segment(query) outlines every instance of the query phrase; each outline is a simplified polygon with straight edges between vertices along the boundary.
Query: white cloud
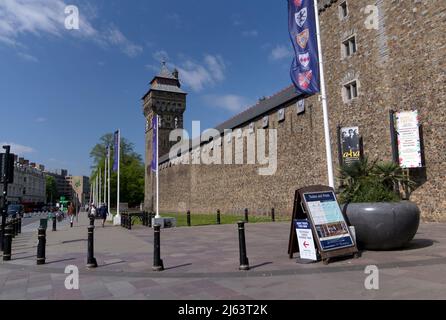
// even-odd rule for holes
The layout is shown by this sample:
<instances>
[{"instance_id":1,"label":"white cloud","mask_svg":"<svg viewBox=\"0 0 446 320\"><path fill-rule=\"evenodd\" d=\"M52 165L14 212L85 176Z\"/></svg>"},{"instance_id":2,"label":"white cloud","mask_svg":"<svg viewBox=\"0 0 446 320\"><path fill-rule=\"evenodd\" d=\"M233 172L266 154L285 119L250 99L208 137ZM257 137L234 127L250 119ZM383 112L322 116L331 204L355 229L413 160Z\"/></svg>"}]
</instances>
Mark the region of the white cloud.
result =
<instances>
[{"instance_id":1,"label":"white cloud","mask_svg":"<svg viewBox=\"0 0 446 320\"><path fill-rule=\"evenodd\" d=\"M289 58L293 56L293 52L289 47L281 45L276 45L278 46L274 47L270 54L270 59L275 61L280 60L285 58Z\"/></svg>"},{"instance_id":2,"label":"white cloud","mask_svg":"<svg viewBox=\"0 0 446 320\"><path fill-rule=\"evenodd\" d=\"M67 30L65 27L65 20L67 16L65 9L68 4L61 0L0 0L0 43L15 47L19 46L24 47L24 45L19 42L20 36L28 34L40 37L47 35L58 37L71 36L91 40L103 46L116 46L120 48L122 52L130 57L134 57L140 54L144 49L140 46L135 44L129 40L115 27L100 31L94 28L90 20L96 16L93 9L89 5L85 5L79 8L79 30Z\"/></svg>"},{"instance_id":3,"label":"white cloud","mask_svg":"<svg viewBox=\"0 0 446 320\"><path fill-rule=\"evenodd\" d=\"M11 142L0 142L0 146L9 145L11 146L11 153L17 154L18 155L22 155L32 153L36 151L31 147L27 146L26 146Z\"/></svg>"},{"instance_id":4,"label":"white cloud","mask_svg":"<svg viewBox=\"0 0 446 320\"><path fill-rule=\"evenodd\" d=\"M122 52L123 52L127 55L132 58L137 56L143 52L143 48L140 46L135 44L126 38L121 31L116 28L116 27L113 26L108 29L106 36L106 38L111 45L115 45L121 48Z\"/></svg>"},{"instance_id":5,"label":"white cloud","mask_svg":"<svg viewBox=\"0 0 446 320\"><path fill-rule=\"evenodd\" d=\"M259 34L257 30L246 30L242 32L242 36L247 37L257 37Z\"/></svg>"},{"instance_id":6,"label":"white cloud","mask_svg":"<svg viewBox=\"0 0 446 320\"><path fill-rule=\"evenodd\" d=\"M225 79L225 74L226 66L224 62L222 57L218 55L205 55L203 63L197 63L191 60L188 60L176 68L179 70L181 82L193 90L197 92L201 91L207 86L211 86Z\"/></svg>"},{"instance_id":7,"label":"white cloud","mask_svg":"<svg viewBox=\"0 0 446 320\"><path fill-rule=\"evenodd\" d=\"M169 60L169 56L167 52L164 50L159 50L152 54L153 59L161 63L163 61Z\"/></svg>"},{"instance_id":8,"label":"white cloud","mask_svg":"<svg viewBox=\"0 0 446 320\"><path fill-rule=\"evenodd\" d=\"M211 107L223 109L232 112L239 112L245 109L250 105L250 101L246 98L242 96L231 94L225 95L207 95L203 96L203 100L207 105Z\"/></svg>"},{"instance_id":9,"label":"white cloud","mask_svg":"<svg viewBox=\"0 0 446 320\"><path fill-rule=\"evenodd\" d=\"M39 62L38 58L36 58L36 57L26 53L19 52L17 55L24 60L29 62L33 62L35 63Z\"/></svg>"},{"instance_id":10,"label":"white cloud","mask_svg":"<svg viewBox=\"0 0 446 320\"><path fill-rule=\"evenodd\" d=\"M40 123L46 122L48 120L44 117L37 117L35 120L35 122Z\"/></svg>"}]
</instances>

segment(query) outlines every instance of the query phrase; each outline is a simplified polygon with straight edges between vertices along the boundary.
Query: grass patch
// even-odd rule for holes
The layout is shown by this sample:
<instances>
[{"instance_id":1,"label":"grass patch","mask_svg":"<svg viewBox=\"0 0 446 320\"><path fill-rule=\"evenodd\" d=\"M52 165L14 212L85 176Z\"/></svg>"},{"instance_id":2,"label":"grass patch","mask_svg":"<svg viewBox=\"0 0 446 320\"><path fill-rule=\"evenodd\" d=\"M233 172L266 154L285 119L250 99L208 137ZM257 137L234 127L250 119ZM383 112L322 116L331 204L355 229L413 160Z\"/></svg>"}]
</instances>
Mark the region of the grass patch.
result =
<instances>
[{"instance_id":1,"label":"grass patch","mask_svg":"<svg viewBox=\"0 0 446 320\"><path fill-rule=\"evenodd\" d=\"M191 226L198 226L217 225L217 218L216 214L191 214ZM220 217L221 224L235 224L239 221L244 221L244 215L236 215L222 214ZM187 227L187 216L184 212L183 214L162 214L162 217L169 217L176 218L177 222L177 227ZM249 223L259 223L272 222L271 217L267 216L249 216ZM276 222L289 221L289 219L284 218L275 216ZM140 225L142 224L140 220L136 218L133 218L133 225Z\"/></svg>"}]
</instances>

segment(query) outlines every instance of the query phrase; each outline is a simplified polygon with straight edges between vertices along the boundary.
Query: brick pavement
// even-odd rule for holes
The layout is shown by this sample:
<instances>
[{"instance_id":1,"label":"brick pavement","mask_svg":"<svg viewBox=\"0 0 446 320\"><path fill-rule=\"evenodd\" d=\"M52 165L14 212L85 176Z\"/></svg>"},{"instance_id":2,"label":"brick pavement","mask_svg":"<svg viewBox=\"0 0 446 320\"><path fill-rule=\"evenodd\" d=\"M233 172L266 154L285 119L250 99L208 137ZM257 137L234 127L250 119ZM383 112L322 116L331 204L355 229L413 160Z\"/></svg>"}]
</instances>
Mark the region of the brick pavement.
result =
<instances>
[{"instance_id":1,"label":"brick pavement","mask_svg":"<svg viewBox=\"0 0 446 320\"><path fill-rule=\"evenodd\" d=\"M84 214L72 229L66 221L58 225L58 232L47 231L47 265L36 266L37 223L28 224L14 241L12 262L0 262L0 299L208 299L434 299L446 299L446 224L422 224L413 242L404 250L379 252L365 251L360 259L343 259L326 266L321 263L303 265L289 259L286 253L288 241L289 223L263 223L246 225L247 252L252 269L247 272L238 271L238 241L236 225L228 225L182 228L162 230L161 239L161 253L166 270L158 273L151 271L153 256L153 230L138 225L131 231L109 225L103 228L97 225L95 232L95 256L100 267L90 270L86 268L87 234L88 222ZM380 289L371 291L364 288L364 270L367 265L377 265L380 270ZM80 290L67 290L64 285L65 277L64 270L67 265L78 265L80 276Z\"/></svg>"}]
</instances>

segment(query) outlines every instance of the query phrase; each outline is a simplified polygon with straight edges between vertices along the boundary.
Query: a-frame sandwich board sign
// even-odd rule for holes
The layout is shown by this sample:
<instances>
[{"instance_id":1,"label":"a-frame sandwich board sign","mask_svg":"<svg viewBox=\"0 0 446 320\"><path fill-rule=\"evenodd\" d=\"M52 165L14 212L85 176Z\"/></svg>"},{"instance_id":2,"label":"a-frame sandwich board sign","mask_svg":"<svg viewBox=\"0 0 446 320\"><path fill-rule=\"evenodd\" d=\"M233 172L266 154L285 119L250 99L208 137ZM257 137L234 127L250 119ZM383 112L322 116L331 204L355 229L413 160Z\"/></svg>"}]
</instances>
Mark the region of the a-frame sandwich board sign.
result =
<instances>
[{"instance_id":1,"label":"a-frame sandwich board sign","mask_svg":"<svg viewBox=\"0 0 446 320\"><path fill-rule=\"evenodd\" d=\"M294 219L307 219L310 224L319 254L324 264L327 264L331 258L351 255L358 256L358 250L351 234L345 218L340 208L333 188L326 186L319 185L306 187L296 190L295 194L289 241L288 252L290 259L293 258L293 254L299 251Z\"/></svg>"}]
</instances>

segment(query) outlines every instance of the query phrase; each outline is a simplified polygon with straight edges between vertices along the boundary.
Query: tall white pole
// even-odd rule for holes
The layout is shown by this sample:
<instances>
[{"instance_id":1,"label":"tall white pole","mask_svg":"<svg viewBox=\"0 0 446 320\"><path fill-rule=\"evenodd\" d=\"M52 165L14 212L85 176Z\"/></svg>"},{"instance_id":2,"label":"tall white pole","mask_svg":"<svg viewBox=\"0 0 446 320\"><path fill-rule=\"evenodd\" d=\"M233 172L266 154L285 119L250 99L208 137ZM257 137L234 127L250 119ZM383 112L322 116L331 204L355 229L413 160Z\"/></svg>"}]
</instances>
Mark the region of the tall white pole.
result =
<instances>
[{"instance_id":1,"label":"tall white pole","mask_svg":"<svg viewBox=\"0 0 446 320\"><path fill-rule=\"evenodd\" d=\"M159 213L159 162L159 127L160 129L159 116L157 115L156 114L157 120L156 122L158 127L157 129L156 140L156 218L160 218L161 217Z\"/></svg>"},{"instance_id":2,"label":"tall white pole","mask_svg":"<svg viewBox=\"0 0 446 320\"><path fill-rule=\"evenodd\" d=\"M98 206L99 198L99 177L97 173L96 180L96 203L95 201L96 206Z\"/></svg>"},{"instance_id":3,"label":"tall white pole","mask_svg":"<svg viewBox=\"0 0 446 320\"><path fill-rule=\"evenodd\" d=\"M99 194L99 200L98 204L101 203L102 203L102 176L101 167L98 167L99 175L99 191L98 196Z\"/></svg>"},{"instance_id":4,"label":"tall white pole","mask_svg":"<svg viewBox=\"0 0 446 320\"><path fill-rule=\"evenodd\" d=\"M104 183L103 198L103 202L106 203L107 201L106 193L107 189L107 160L105 157L104 162L104 179L103 185Z\"/></svg>"},{"instance_id":5,"label":"tall white pole","mask_svg":"<svg viewBox=\"0 0 446 320\"><path fill-rule=\"evenodd\" d=\"M108 208L110 208L110 174L111 169L110 166L110 148L109 146L108 153L108 158L107 163L108 161L107 170L107 198Z\"/></svg>"},{"instance_id":6,"label":"tall white pole","mask_svg":"<svg viewBox=\"0 0 446 320\"><path fill-rule=\"evenodd\" d=\"M328 178L328 182L330 187L334 188L334 184L333 165L332 158L331 145L329 125L328 114L327 99L326 94L324 73L323 62L323 58L321 42L320 28L319 23L318 8L318 4L317 0L314 0L314 5L316 28L318 48L319 64L320 73L321 95L324 123L324 129L325 141L327 164Z\"/></svg>"},{"instance_id":7,"label":"tall white pole","mask_svg":"<svg viewBox=\"0 0 446 320\"><path fill-rule=\"evenodd\" d=\"M117 214L115 217L114 223L115 225L120 224L121 217L120 216L120 143L120 129L118 129L118 150L116 150L117 154L117 166L118 164L117 173Z\"/></svg>"},{"instance_id":8,"label":"tall white pole","mask_svg":"<svg viewBox=\"0 0 446 320\"><path fill-rule=\"evenodd\" d=\"M111 158L110 150L110 146L108 147L107 162L108 162L107 169L107 203L108 213L109 211L108 219L109 221L113 221L113 217L111 213L111 209L110 194L110 174L111 170L110 165L110 156Z\"/></svg>"}]
</instances>

